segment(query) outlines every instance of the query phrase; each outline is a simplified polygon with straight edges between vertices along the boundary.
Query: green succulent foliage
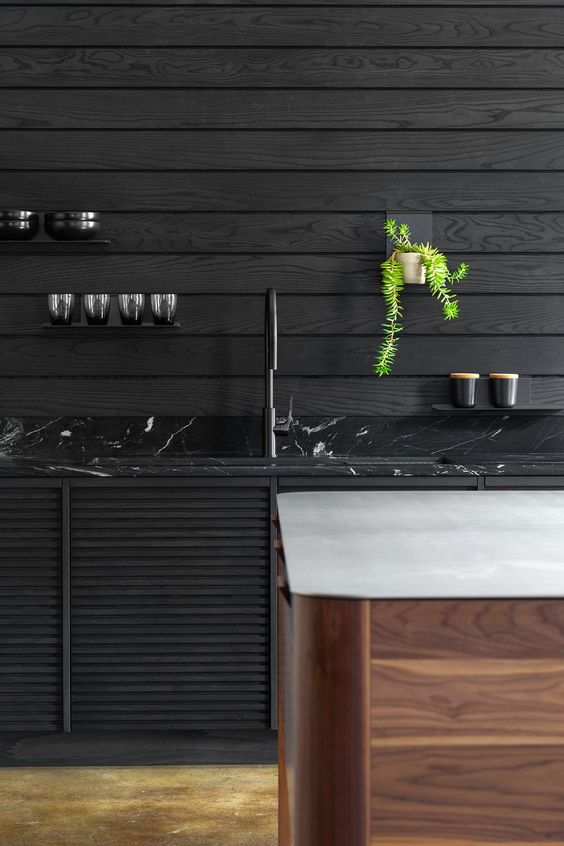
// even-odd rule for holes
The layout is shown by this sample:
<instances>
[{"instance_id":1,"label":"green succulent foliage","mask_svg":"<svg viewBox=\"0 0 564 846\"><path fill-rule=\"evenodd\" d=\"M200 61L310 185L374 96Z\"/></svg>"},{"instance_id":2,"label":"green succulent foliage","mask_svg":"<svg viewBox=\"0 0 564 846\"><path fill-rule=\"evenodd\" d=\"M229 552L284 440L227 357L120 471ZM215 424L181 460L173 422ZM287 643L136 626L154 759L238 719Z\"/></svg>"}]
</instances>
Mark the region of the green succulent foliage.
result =
<instances>
[{"instance_id":1,"label":"green succulent foliage","mask_svg":"<svg viewBox=\"0 0 564 846\"><path fill-rule=\"evenodd\" d=\"M375 370L377 376L389 375L397 350L398 335L402 331L401 320L403 316L403 311L400 294L404 286L402 266L393 255L381 264L381 292L386 304L386 318L382 328L384 337L376 359Z\"/></svg>"},{"instance_id":2,"label":"green succulent foliage","mask_svg":"<svg viewBox=\"0 0 564 846\"><path fill-rule=\"evenodd\" d=\"M469 265L462 263L455 271L450 271L445 255L430 244L411 244L411 233L408 224L399 224L391 218L384 223L384 232L393 243L394 249L390 257L380 265L381 273L381 292L386 304L386 318L382 326L383 332L383 339L375 361L374 371L377 376L390 375L396 355L399 335L402 330L401 321L403 317L403 310L401 302L401 292L404 286L403 275L403 265L396 258L397 254L411 252L421 255L425 273L425 280L431 294L442 306L444 320L456 319L459 315L459 307L457 297L452 293L451 286L468 275Z\"/></svg>"}]
</instances>

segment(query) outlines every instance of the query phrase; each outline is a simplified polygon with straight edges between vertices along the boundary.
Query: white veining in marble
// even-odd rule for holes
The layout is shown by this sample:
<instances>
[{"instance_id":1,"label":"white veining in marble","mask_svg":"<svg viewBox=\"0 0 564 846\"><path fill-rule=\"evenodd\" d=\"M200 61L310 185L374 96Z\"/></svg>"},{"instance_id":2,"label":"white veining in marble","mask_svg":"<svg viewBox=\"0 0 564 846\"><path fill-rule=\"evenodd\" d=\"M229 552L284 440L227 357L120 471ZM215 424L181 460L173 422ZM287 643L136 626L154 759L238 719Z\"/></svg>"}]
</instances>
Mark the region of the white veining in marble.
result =
<instances>
[{"instance_id":1,"label":"white veining in marble","mask_svg":"<svg viewBox=\"0 0 564 846\"><path fill-rule=\"evenodd\" d=\"M350 491L339 492L306 492L278 494L278 504L286 562L291 591L297 594L369 598L493 598L564 597L564 491Z\"/></svg>"}]
</instances>

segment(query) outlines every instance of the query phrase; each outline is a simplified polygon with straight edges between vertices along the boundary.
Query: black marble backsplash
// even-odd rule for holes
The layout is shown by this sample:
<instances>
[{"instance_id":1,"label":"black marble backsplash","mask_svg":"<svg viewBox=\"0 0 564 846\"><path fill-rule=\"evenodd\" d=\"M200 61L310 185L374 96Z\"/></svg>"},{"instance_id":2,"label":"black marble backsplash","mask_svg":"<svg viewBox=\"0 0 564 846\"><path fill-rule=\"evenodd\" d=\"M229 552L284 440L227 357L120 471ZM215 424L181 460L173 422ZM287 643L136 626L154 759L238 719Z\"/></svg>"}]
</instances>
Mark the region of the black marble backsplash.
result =
<instances>
[{"instance_id":1,"label":"black marble backsplash","mask_svg":"<svg viewBox=\"0 0 564 846\"><path fill-rule=\"evenodd\" d=\"M278 442L279 456L329 457L346 456L459 456L476 460L511 454L534 454L564 455L564 416L535 417L501 414L497 416L485 416L357 417L300 417L295 419L289 437L281 437ZM191 456L258 457L262 455L261 420L256 417L200 417L184 418L156 417L103 417L38 419L0 418L0 456L28 456L77 461L122 456Z\"/></svg>"}]
</instances>

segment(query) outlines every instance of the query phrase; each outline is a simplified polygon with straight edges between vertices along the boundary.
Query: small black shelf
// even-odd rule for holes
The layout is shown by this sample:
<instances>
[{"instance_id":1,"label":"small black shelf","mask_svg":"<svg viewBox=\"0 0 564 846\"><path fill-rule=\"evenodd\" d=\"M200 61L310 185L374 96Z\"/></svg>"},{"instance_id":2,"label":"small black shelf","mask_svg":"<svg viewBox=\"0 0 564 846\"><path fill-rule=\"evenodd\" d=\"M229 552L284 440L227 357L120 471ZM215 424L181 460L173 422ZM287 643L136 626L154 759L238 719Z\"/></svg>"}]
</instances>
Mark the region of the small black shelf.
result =
<instances>
[{"instance_id":1,"label":"small black shelf","mask_svg":"<svg viewBox=\"0 0 564 846\"><path fill-rule=\"evenodd\" d=\"M61 241L42 239L40 238L26 241L10 240L0 240L0 252L17 253L69 253L96 252L110 245L111 241L107 239L75 240Z\"/></svg>"},{"instance_id":2,"label":"small black shelf","mask_svg":"<svg viewBox=\"0 0 564 846\"><path fill-rule=\"evenodd\" d=\"M73 329L106 330L118 329L137 330L145 328L155 330L168 330L181 328L181 324L177 322L173 324L156 324L150 321L144 321L143 323L137 324L126 324L114 322L109 322L106 324L89 324L85 322L79 322L67 324L59 324L45 323L41 325L41 329L71 330Z\"/></svg>"},{"instance_id":3,"label":"small black shelf","mask_svg":"<svg viewBox=\"0 0 564 846\"><path fill-rule=\"evenodd\" d=\"M526 415L540 415L544 414L551 415L564 413L564 408L545 406L519 405L509 408L498 408L491 406L476 406L473 408L462 408L449 404L433 404L432 408L436 411L451 414L455 414L460 415L464 414L501 415L511 414Z\"/></svg>"},{"instance_id":4,"label":"small black shelf","mask_svg":"<svg viewBox=\"0 0 564 846\"><path fill-rule=\"evenodd\" d=\"M476 405L472 408L461 408L449 403L433 404L432 409L438 412L459 415L472 415L476 414L487 415L505 415L509 414L522 415L552 415L564 413L564 408L553 406L541 406L532 404L531 389L531 378L527 376L520 376L517 388L517 404L510 408L497 408L490 404L489 381L488 377L483 377L478 380L476 396Z\"/></svg>"}]
</instances>

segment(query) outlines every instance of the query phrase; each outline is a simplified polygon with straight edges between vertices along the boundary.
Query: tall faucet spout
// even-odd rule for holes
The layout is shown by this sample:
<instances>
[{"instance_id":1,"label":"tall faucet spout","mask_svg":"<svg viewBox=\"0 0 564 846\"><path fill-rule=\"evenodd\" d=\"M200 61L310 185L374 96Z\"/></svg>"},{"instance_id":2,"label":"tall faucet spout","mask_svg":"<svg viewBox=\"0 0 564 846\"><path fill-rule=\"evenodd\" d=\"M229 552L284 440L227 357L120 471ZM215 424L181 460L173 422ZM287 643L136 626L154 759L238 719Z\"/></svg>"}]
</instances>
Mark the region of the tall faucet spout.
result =
<instances>
[{"instance_id":1,"label":"tall faucet spout","mask_svg":"<svg viewBox=\"0 0 564 846\"><path fill-rule=\"evenodd\" d=\"M275 434L276 416L274 404L274 373L277 368L278 349L277 312L277 299L275 289L269 288L266 293L265 306L265 403L263 413L263 445L265 458L276 457L276 438Z\"/></svg>"}]
</instances>

